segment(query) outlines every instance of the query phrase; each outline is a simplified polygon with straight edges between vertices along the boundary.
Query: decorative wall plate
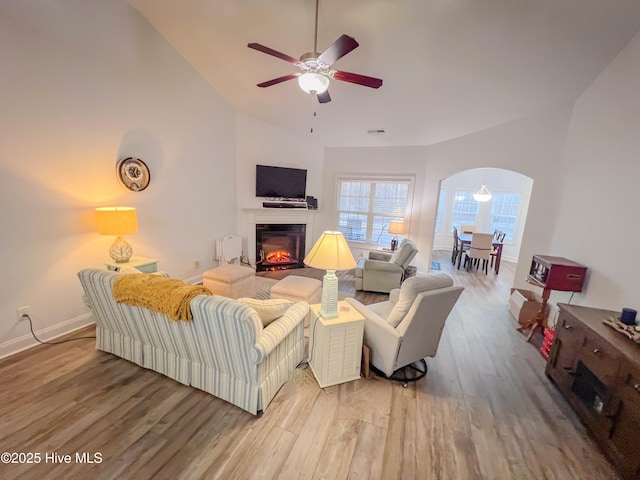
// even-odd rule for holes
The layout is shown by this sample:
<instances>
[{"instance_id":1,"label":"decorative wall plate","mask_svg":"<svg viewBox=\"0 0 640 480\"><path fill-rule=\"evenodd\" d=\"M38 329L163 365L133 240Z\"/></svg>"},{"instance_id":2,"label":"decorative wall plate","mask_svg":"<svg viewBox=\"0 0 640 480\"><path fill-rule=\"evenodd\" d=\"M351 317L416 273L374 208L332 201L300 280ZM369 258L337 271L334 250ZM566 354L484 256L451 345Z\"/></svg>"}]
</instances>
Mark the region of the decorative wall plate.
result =
<instances>
[{"instance_id":1,"label":"decorative wall plate","mask_svg":"<svg viewBox=\"0 0 640 480\"><path fill-rule=\"evenodd\" d=\"M149 185L150 179L150 173L146 164L138 158L132 157L127 157L117 162L116 170L118 178L122 184L132 191L142 191Z\"/></svg>"}]
</instances>

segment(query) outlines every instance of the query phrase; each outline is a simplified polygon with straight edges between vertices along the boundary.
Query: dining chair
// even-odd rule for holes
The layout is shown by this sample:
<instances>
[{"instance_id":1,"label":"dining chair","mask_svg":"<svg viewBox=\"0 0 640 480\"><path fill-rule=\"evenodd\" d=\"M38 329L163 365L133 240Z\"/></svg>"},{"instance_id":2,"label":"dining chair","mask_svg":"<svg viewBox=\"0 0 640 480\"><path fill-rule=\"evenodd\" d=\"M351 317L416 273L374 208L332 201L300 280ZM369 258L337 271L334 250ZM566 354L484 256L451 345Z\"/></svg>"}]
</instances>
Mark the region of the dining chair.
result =
<instances>
[{"instance_id":1,"label":"dining chair","mask_svg":"<svg viewBox=\"0 0 640 480\"><path fill-rule=\"evenodd\" d=\"M499 230L495 231L494 236L495 242L503 243L506 233ZM498 248L492 245L492 248L490 256L490 266L493 267L494 265L494 260L496 259L498 252Z\"/></svg>"},{"instance_id":2,"label":"dining chair","mask_svg":"<svg viewBox=\"0 0 640 480\"><path fill-rule=\"evenodd\" d=\"M454 225L452 234L453 236L453 243L452 256L451 260L454 265L458 257L459 251L459 243L457 227L456 228Z\"/></svg>"},{"instance_id":3,"label":"dining chair","mask_svg":"<svg viewBox=\"0 0 640 480\"><path fill-rule=\"evenodd\" d=\"M453 226L453 242L452 263L455 264L461 257L463 253L469 249L469 244L462 244L459 239L457 227ZM458 262L458 270L460 266L460 262Z\"/></svg>"},{"instance_id":4,"label":"dining chair","mask_svg":"<svg viewBox=\"0 0 640 480\"><path fill-rule=\"evenodd\" d=\"M474 225L461 225L461 233L467 234L476 232L476 226Z\"/></svg>"},{"instance_id":5,"label":"dining chair","mask_svg":"<svg viewBox=\"0 0 640 480\"><path fill-rule=\"evenodd\" d=\"M468 272L473 264L478 265L480 259L483 262L482 267L485 273L488 274L488 266L491 255L492 247L494 236L490 233L473 233L471 243L469 250L464 252L466 256L464 264Z\"/></svg>"}]
</instances>

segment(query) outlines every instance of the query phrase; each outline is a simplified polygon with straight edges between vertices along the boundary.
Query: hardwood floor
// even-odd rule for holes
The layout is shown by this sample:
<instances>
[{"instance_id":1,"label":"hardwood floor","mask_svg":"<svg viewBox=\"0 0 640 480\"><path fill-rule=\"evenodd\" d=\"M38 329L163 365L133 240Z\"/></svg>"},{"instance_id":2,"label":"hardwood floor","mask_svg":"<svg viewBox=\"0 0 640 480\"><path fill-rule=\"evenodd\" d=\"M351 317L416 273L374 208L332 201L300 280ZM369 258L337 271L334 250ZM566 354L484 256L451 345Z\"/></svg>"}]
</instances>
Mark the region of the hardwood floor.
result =
<instances>
[{"instance_id":1,"label":"hardwood floor","mask_svg":"<svg viewBox=\"0 0 640 480\"><path fill-rule=\"evenodd\" d=\"M260 418L253 416L221 400L106 353L94 350L92 339L35 348L0 361L0 452L40 453L40 464L0 464L0 479L176 479L320 479L592 479L616 479L615 473L556 389L544 375L544 360L534 346L525 342L506 308L515 266L504 261L499 276L453 270L447 252L436 252L433 259L465 289L447 322L436 358L428 358L429 375L406 388L381 378L364 379L320 390L310 370L301 368L281 390ZM46 452L72 456L70 464L45 462ZM76 463L75 453L101 456L101 463ZM341 279L341 290L349 290L349 279L346 273Z\"/></svg>"}]
</instances>

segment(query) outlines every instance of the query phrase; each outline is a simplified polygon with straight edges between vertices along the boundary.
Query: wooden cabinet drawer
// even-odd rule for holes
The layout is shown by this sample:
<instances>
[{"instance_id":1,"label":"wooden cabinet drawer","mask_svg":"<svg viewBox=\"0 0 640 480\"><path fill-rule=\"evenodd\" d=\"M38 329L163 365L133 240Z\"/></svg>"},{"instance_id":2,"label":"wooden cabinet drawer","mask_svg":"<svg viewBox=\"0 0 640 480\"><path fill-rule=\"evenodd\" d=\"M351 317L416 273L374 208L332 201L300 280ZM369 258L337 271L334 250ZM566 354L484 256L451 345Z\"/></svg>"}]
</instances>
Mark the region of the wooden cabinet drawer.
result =
<instances>
[{"instance_id":1,"label":"wooden cabinet drawer","mask_svg":"<svg viewBox=\"0 0 640 480\"><path fill-rule=\"evenodd\" d=\"M574 317L564 312L560 316L557 326L555 328L556 333L546 368L546 373L558 386L563 391L569 390L572 383L576 365L575 356L581 341L584 335L584 329L579 322Z\"/></svg>"},{"instance_id":2,"label":"wooden cabinet drawer","mask_svg":"<svg viewBox=\"0 0 640 480\"><path fill-rule=\"evenodd\" d=\"M617 352L609 343L599 337L587 334L583 340L581 349L579 353L579 358L604 384L609 385L613 384L620 368L620 361L618 357Z\"/></svg>"},{"instance_id":3,"label":"wooden cabinet drawer","mask_svg":"<svg viewBox=\"0 0 640 480\"><path fill-rule=\"evenodd\" d=\"M621 369L621 380L618 389L618 395L628 403L635 403L640 405L640 370L632 367L628 365L624 365ZM640 409L637 413L639 424L640 422Z\"/></svg>"},{"instance_id":4,"label":"wooden cabinet drawer","mask_svg":"<svg viewBox=\"0 0 640 480\"><path fill-rule=\"evenodd\" d=\"M556 333L556 337L560 337L567 343L572 342L572 339L576 340L582 337L584 332L584 329L579 321L569 315L565 314L560 317L558 321L558 325L555 327Z\"/></svg>"},{"instance_id":5,"label":"wooden cabinet drawer","mask_svg":"<svg viewBox=\"0 0 640 480\"><path fill-rule=\"evenodd\" d=\"M617 404L612 416L613 423L608 436L608 444L612 461L618 468L624 478L635 479L640 475L640 456L636 452L636 447L640 430L640 370L627 363L623 363L620 369L620 376L616 391Z\"/></svg>"}]
</instances>

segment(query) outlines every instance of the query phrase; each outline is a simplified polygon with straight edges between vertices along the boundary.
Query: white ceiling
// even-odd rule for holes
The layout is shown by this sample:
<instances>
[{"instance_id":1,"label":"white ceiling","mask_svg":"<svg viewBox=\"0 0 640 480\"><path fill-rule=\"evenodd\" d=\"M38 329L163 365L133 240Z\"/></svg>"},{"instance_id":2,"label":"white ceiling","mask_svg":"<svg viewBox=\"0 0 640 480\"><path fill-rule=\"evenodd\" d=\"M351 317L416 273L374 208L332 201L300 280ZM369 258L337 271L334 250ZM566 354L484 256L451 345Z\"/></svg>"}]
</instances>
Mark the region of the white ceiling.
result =
<instances>
[{"instance_id":1,"label":"white ceiling","mask_svg":"<svg viewBox=\"0 0 640 480\"><path fill-rule=\"evenodd\" d=\"M333 80L330 87L332 102L317 107L317 116L313 118L311 97L300 90L295 79L267 88L256 88L257 83L298 71L294 65L246 47L247 43L256 42L295 57L313 50L315 0L128 0L235 109L327 146L426 145L450 139L572 102L640 29L640 0L319 0L318 50L322 51L343 33L354 37L361 45L334 64L336 69L382 78L385 84L378 90ZM386 135L372 136L365 133L370 129L386 129Z\"/></svg>"}]
</instances>

